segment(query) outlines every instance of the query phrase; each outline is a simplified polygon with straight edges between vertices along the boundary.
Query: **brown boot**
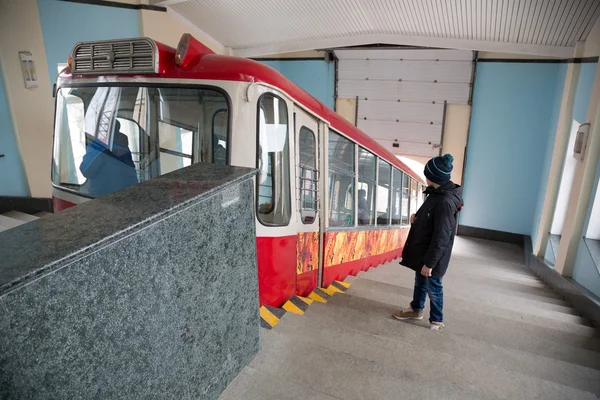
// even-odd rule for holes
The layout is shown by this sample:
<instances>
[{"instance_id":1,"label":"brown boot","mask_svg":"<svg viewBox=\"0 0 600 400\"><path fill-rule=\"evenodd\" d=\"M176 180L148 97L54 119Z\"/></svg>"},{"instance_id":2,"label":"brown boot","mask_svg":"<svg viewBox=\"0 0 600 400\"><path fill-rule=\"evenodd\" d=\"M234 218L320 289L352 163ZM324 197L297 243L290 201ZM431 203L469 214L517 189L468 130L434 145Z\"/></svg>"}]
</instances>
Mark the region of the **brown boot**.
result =
<instances>
[{"instance_id":1,"label":"brown boot","mask_svg":"<svg viewBox=\"0 0 600 400\"><path fill-rule=\"evenodd\" d=\"M399 320L406 320L408 319L419 320L423 319L424 314L422 310L418 312L414 311L410 305L408 308L402 309L399 311L393 314L393 317Z\"/></svg>"}]
</instances>

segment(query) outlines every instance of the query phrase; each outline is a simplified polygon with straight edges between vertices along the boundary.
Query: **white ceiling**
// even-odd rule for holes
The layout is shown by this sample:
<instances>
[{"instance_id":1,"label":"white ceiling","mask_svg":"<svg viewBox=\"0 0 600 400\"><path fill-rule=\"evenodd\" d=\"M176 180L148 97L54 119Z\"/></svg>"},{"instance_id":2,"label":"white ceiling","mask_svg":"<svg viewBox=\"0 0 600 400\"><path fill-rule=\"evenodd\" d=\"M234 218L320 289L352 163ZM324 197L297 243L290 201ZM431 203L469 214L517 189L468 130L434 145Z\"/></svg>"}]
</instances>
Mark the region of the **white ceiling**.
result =
<instances>
[{"instance_id":1,"label":"white ceiling","mask_svg":"<svg viewBox=\"0 0 600 400\"><path fill-rule=\"evenodd\" d=\"M275 53L376 43L436 47L571 57L576 43L585 40L600 13L600 0L303 0L299 1L281 0L151 0L152 4L168 6L240 56L257 56Z\"/></svg>"}]
</instances>

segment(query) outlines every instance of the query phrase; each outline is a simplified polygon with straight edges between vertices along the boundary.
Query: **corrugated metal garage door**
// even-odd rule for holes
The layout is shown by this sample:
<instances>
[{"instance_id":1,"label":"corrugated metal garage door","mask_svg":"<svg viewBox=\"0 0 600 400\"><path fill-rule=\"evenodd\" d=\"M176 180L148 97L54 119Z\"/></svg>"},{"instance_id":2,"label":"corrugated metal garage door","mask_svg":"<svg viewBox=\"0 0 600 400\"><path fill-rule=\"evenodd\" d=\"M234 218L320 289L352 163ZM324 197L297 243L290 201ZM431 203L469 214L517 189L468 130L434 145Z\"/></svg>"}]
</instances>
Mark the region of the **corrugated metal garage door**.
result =
<instances>
[{"instance_id":1,"label":"corrugated metal garage door","mask_svg":"<svg viewBox=\"0 0 600 400\"><path fill-rule=\"evenodd\" d=\"M357 126L395 154L431 157L439 154L442 138L442 129L444 117L444 103L455 104L467 104L470 96L474 53L470 51L415 49L406 50L388 49L349 49L334 51L339 60L338 71L338 98L358 98Z\"/></svg>"}]
</instances>

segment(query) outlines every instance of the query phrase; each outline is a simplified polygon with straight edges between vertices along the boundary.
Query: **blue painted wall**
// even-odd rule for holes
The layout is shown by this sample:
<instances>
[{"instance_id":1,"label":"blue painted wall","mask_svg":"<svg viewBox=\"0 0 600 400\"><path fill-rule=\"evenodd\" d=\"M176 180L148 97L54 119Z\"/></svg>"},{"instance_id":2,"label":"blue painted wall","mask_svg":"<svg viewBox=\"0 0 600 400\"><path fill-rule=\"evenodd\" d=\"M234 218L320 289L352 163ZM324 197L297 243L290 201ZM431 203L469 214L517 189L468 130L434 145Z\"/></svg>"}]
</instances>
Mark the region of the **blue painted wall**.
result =
<instances>
[{"instance_id":1,"label":"blue painted wall","mask_svg":"<svg viewBox=\"0 0 600 400\"><path fill-rule=\"evenodd\" d=\"M573 273L573 279L596 295L600 297L600 272L591 257L586 245L582 238L580 240L578 251ZM593 203L596 196L600 196L599 186L600 178L600 160L599 162L596 171L594 183L588 207L587 214L583 230L584 236L587 231L589 226Z\"/></svg>"},{"instance_id":2,"label":"blue painted wall","mask_svg":"<svg viewBox=\"0 0 600 400\"><path fill-rule=\"evenodd\" d=\"M555 87L554 100L554 104L552 110L552 117L549 129L542 170L542 175L540 181L540 187L537 200L532 228L532 232L531 236L533 245L536 242L545 198L549 174L553 153L560 110L567 69L567 64L560 64L557 76L557 82Z\"/></svg>"},{"instance_id":3,"label":"blue painted wall","mask_svg":"<svg viewBox=\"0 0 600 400\"><path fill-rule=\"evenodd\" d=\"M4 154L4 157L0 158L0 196L28 196L29 193L21 158L16 139L7 99L1 69L0 71L0 154Z\"/></svg>"},{"instance_id":4,"label":"blue painted wall","mask_svg":"<svg viewBox=\"0 0 600 400\"><path fill-rule=\"evenodd\" d=\"M55 0L38 0L38 4L40 19L48 63L48 66L52 84L56 81L57 73L57 64L66 63L76 42L136 37L140 36L138 12L135 10L75 3Z\"/></svg>"},{"instance_id":5,"label":"blue painted wall","mask_svg":"<svg viewBox=\"0 0 600 400\"><path fill-rule=\"evenodd\" d=\"M573 119L581 123L587 122L587 115L592 92L593 85L597 67L597 63L586 63L581 65L576 91L573 108Z\"/></svg>"},{"instance_id":6,"label":"blue painted wall","mask_svg":"<svg viewBox=\"0 0 600 400\"><path fill-rule=\"evenodd\" d=\"M260 61L275 69L327 106L333 110L335 101L334 97L335 79L335 64L327 62L323 60L307 60L274 60Z\"/></svg>"},{"instance_id":7,"label":"blue painted wall","mask_svg":"<svg viewBox=\"0 0 600 400\"><path fill-rule=\"evenodd\" d=\"M474 91L473 107L464 182L464 197L465 207L461 213L461 225L521 234L531 235L539 194L547 146L554 117L555 101L561 68L561 64L525 63L492 63L478 62Z\"/></svg>"}]
</instances>

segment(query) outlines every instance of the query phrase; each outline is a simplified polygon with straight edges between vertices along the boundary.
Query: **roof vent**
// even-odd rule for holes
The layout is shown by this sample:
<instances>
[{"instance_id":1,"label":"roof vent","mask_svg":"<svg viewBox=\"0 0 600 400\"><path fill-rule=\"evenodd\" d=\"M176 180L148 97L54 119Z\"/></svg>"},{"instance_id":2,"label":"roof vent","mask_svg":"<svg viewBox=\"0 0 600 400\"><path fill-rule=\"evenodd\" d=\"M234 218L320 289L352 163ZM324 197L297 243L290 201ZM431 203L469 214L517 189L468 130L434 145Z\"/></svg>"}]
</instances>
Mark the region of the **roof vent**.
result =
<instances>
[{"instance_id":1,"label":"roof vent","mask_svg":"<svg viewBox=\"0 0 600 400\"><path fill-rule=\"evenodd\" d=\"M136 38L94 42L85 42L76 44L72 54L72 73L76 75L111 74L153 74L158 73L158 52L157 47L154 41L148 38Z\"/></svg>"}]
</instances>

